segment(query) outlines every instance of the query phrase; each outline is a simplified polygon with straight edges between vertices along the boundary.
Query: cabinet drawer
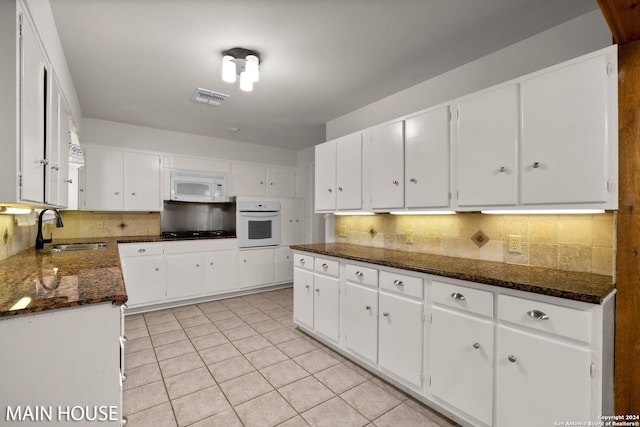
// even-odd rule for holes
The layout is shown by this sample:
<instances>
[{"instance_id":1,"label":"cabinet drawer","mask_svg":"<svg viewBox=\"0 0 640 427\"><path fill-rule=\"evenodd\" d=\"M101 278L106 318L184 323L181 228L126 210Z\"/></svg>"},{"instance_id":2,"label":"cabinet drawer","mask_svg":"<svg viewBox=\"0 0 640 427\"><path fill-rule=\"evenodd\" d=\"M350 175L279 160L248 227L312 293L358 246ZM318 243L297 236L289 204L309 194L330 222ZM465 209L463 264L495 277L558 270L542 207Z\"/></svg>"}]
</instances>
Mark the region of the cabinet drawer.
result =
<instances>
[{"instance_id":1,"label":"cabinet drawer","mask_svg":"<svg viewBox=\"0 0 640 427\"><path fill-rule=\"evenodd\" d=\"M313 271L314 265L314 258L311 256L298 253L294 253L294 267L295 267L307 270Z\"/></svg>"},{"instance_id":2,"label":"cabinet drawer","mask_svg":"<svg viewBox=\"0 0 640 427\"><path fill-rule=\"evenodd\" d=\"M433 281L431 290L432 296L432 302L467 311L473 313L493 318L493 293L457 285Z\"/></svg>"},{"instance_id":3,"label":"cabinet drawer","mask_svg":"<svg viewBox=\"0 0 640 427\"><path fill-rule=\"evenodd\" d=\"M413 297L418 298L423 298L423 282L422 278L410 276L384 271L380 271L379 282L380 288Z\"/></svg>"},{"instance_id":4,"label":"cabinet drawer","mask_svg":"<svg viewBox=\"0 0 640 427\"><path fill-rule=\"evenodd\" d=\"M158 242L148 242L146 243L124 243L118 244L118 250L121 257L139 256L156 255L162 255L164 252L164 243Z\"/></svg>"},{"instance_id":5,"label":"cabinet drawer","mask_svg":"<svg viewBox=\"0 0 640 427\"><path fill-rule=\"evenodd\" d=\"M498 295L498 319L530 328L578 340L587 343L591 343L591 313L586 311L515 297L504 295Z\"/></svg>"},{"instance_id":6,"label":"cabinet drawer","mask_svg":"<svg viewBox=\"0 0 640 427\"><path fill-rule=\"evenodd\" d=\"M351 282L356 283L377 287L378 285L378 271L375 269L365 267L356 265L346 264L346 279Z\"/></svg>"},{"instance_id":7,"label":"cabinet drawer","mask_svg":"<svg viewBox=\"0 0 640 427\"><path fill-rule=\"evenodd\" d=\"M339 262L334 260L330 260L321 258L315 258L315 272L324 274L335 277L339 277Z\"/></svg>"}]
</instances>

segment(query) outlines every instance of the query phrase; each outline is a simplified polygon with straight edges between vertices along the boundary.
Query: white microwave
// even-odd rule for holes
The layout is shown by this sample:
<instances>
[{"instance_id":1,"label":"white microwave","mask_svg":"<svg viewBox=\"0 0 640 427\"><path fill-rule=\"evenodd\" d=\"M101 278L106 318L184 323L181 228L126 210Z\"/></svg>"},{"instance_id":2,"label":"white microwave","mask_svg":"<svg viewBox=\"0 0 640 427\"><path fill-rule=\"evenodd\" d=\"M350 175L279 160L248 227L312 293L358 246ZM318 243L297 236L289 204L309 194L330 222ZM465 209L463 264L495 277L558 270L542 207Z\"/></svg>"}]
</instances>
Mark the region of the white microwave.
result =
<instances>
[{"instance_id":1,"label":"white microwave","mask_svg":"<svg viewBox=\"0 0 640 427\"><path fill-rule=\"evenodd\" d=\"M170 199L174 201L212 203L217 203L228 202L227 189L227 177L224 175L220 175L196 172L172 170L170 182Z\"/></svg>"}]
</instances>

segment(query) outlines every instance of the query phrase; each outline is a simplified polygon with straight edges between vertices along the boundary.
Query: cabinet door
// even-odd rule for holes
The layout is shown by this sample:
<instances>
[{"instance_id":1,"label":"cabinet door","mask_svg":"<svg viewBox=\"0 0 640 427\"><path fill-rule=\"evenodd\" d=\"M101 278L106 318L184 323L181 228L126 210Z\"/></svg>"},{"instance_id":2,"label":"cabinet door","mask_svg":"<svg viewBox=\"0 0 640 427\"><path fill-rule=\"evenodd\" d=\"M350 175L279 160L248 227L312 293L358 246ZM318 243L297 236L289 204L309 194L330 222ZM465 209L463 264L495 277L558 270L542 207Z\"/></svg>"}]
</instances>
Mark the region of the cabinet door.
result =
<instances>
[{"instance_id":1,"label":"cabinet door","mask_svg":"<svg viewBox=\"0 0 640 427\"><path fill-rule=\"evenodd\" d=\"M486 92L460 102L457 109L458 118L457 129L457 204L461 207L486 206L512 206L518 203L518 169L517 165L518 119L518 86L512 85L503 88Z\"/></svg>"},{"instance_id":2,"label":"cabinet door","mask_svg":"<svg viewBox=\"0 0 640 427\"><path fill-rule=\"evenodd\" d=\"M527 204L603 203L608 200L607 184L608 174L609 144L618 144L608 138L607 126L617 126L617 122L611 123L608 119L610 109L618 106L609 104L608 90L616 90L608 85L607 56L603 55L526 80L522 84L523 123L522 144L522 203Z\"/></svg>"},{"instance_id":3,"label":"cabinet door","mask_svg":"<svg viewBox=\"0 0 640 427\"><path fill-rule=\"evenodd\" d=\"M237 251L217 251L204 254L204 273L203 294L212 294L237 289Z\"/></svg>"},{"instance_id":4,"label":"cabinet door","mask_svg":"<svg viewBox=\"0 0 640 427\"><path fill-rule=\"evenodd\" d=\"M267 195L274 196L291 197L295 197L296 193L296 169L292 168L268 167L267 170L267 184L266 189Z\"/></svg>"},{"instance_id":5,"label":"cabinet door","mask_svg":"<svg viewBox=\"0 0 640 427\"><path fill-rule=\"evenodd\" d=\"M373 209L403 208L404 204L404 145L403 122L398 122L386 125L379 126L371 130L370 162L371 202Z\"/></svg>"},{"instance_id":6,"label":"cabinet door","mask_svg":"<svg viewBox=\"0 0 640 427\"><path fill-rule=\"evenodd\" d=\"M69 109L63 96L60 96L60 102L59 125L59 170L57 170L59 191L58 198L58 206L73 208L69 206L69 198L72 186L77 180L73 181L70 176L69 165L70 149L71 137L69 125Z\"/></svg>"},{"instance_id":7,"label":"cabinet door","mask_svg":"<svg viewBox=\"0 0 640 427\"><path fill-rule=\"evenodd\" d=\"M84 193L85 201L85 206L87 210L103 210L121 211L123 207L124 152L120 150L111 149L94 146L85 147L85 189Z\"/></svg>"},{"instance_id":8,"label":"cabinet door","mask_svg":"<svg viewBox=\"0 0 640 427\"><path fill-rule=\"evenodd\" d=\"M362 209L362 137L360 133L339 138L336 142L336 206L337 210Z\"/></svg>"},{"instance_id":9,"label":"cabinet door","mask_svg":"<svg viewBox=\"0 0 640 427\"><path fill-rule=\"evenodd\" d=\"M315 146L315 157L314 180L315 186L314 190L315 196L315 211L330 211L335 210L336 206L336 141L332 140Z\"/></svg>"},{"instance_id":10,"label":"cabinet door","mask_svg":"<svg viewBox=\"0 0 640 427\"><path fill-rule=\"evenodd\" d=\"M233 195L239 196L250 195L266 195L266 167L258 164L232 163L232 181Z\"/></svg>"},{"instance_id":11,"label":"cabinet door","mask_svg":"<svg viewBox=\"0 0 640 427\"><path fill-rule=\"evenodd\" d=\"M291 198L284 198L280 200L281 206L281 245L286 246L294 244L300 244L305 242L305 226L306 212L305 199Z\"/></svg>"},{"instance_id":12,"label":"cabinet door","mask_svg":"<svg viewBox=\"0 0 640 427\"><path fill-rule=\"evenodd\" d=\"M124 210L159 211L161 202L160 189L160 156L146 153L142 153L126 152L124 160Z\"/></svg>"},{"instance_id":13,"label":"cabinet door","mask_svg":"<svg viewBox=\"0 0 640 427\"><path fill-rule=\"evenodd\" d=\"M167 271L167 298L180 298L192 296L198 296L203 293L204 261L201 253L188 253L184 254L170 254L166 255Z\"/></svg>"},{"instance_id":14,"label":"cabinet door","mask_svg":"<svg viewBox=\"0 0 640 427\"><path fill-rule=\"evenodd\" d=\"M413 208L449 207L449 179L449 107L445 106L405 120L405 207Z\"/></svg>"},{"instance_id":15,"label":"cabinet door","mask_svg":"<svg viewBox=\"0 0 640 427\"><path fill-rule=\"evenodd\" d=\"M47 112L47 133L46 154L47 164L45 168L45 203L56 206L59 206L60 184L59 174L61 159L60 152L61 138L59 130L60 118L60 102L61 94L55 74L51 72L52 75L49 81L50 85L47 102L48 103Z\"/></svg>"},{"instance_id":16,"label":"cabinet door","mask_svg":"<svg viewBox=\"0 0 640 427\"><path fill-rule=\"evenodd\" d=\"M29 19L23 13L20 17L22 21L22 36L20 40L20 108L20 168L21 176L20 197L21 201L43 203L45 194L44 180L45 170L45 122L47 86L50 79L45 55L35 31Z\"/></svg>"},{"instance_id":17,"label":"cabinet door","mask_svg":"<svg viewBox=\"0 0 640 427\"><path fill-rule=\"evenodd\" d=\"M270 248L268 249L244 250L239 251L238 256L238 280L240 288L245 288L270 284L274 282L274 250Z\"/></svg>"},{"instance_id":18,"label":"cabinet door","mask_svg":"<svg viewBox=\"0 0 640 427\"><path fill-rule=\"evenodd\" d=\"M166 292L165 278L164 257L161 255L149 255L151 256L127 257L121 258L122 262L123 275L128 298L127 304L132 307L152 303L164 301Z\"/></svg>"},{"instance_id":19,"label":"cabinet door","mask_svg":"<svg viewBox=\"0 0 640 427\"><path fill-rule=\"evenodd\" d=\"M337 278L323 276L316 274L314 278L314 327L315 331L337 342L339 337L339 282Z\"/></svg>"},{"instance_id":20,"label":"cabinet door","mask_svg":"<svg viewBox=\"0 0 640 427\"><path fill-rule=\"evenodd\" d=\"M492 415L493 341L493 322L434 306L431 317L430 366L430 391L435 397L468 414L487 425L491 425Z\"/></svg>"},{"instance_id":21,"label":"cabinet door","mask_svg":"<svg viewBox=\"0 0 640 427\"><path fill-rule=\"evenodd\" d=\"M343 312L344 337L347 350L365 359L374 364L377 364L378 334L378 293L377 289L367 288L347 282L345 289Z\"/></svg>"},{"instance_id":22,"label":"cabinet door","mask_svg":"<svg viewBox=\"0 0 640 427\"><path fill-rule=\"evenodd\" d=\"M300 268L295 268L294 271L293 294L294 292L293 316L295 321L310 329L313 329L314 311L314 275L312 271L304 270Z\"/></svg>"},{"instance_id":23,"label":"cabinet door","mask_svg":"<svg viewBox=\"0 0 640 427\"><path fill-rule=\"evenodd\" d=\"M588 348L576 346L500 325L497 332L496 425L500 427L513 426L533 426L553 425L554 421L565 420L592 420L591 406L592 382L590 375L591 353Z\"/></svg>"},{"instance_id":24,"label":"cabinet door","mask_svg":"<svg viewBox=\"0 0 640 427\"><path fill-rule=\"evenodd\" d=\"M293 281L293 257L292 250L288 247L281 247L274 250L275 262L275 270L274 274L275 278L274 281L277 283L289 282Z\"/></svg>"}]
</instances>

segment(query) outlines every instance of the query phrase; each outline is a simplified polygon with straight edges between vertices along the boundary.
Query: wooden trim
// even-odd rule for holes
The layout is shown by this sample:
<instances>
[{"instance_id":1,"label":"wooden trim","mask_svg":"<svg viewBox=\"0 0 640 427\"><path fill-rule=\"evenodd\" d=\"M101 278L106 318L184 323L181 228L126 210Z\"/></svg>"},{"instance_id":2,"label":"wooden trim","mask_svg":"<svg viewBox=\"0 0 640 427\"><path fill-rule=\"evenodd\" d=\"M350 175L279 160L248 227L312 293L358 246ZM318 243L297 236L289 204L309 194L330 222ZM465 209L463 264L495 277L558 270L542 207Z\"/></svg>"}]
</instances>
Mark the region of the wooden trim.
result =
<instances>
[{"instance_id":1,"label":"wooden trim","mask_svg":"<svg viewBox=\"0 0 640 427\"><path fill-rule=\"evenodd\" d=\"M640 39L640 2L637 0L597 0L603 14L613 35L615 43L622 44L629 43Z\"/></svg>"},{"instance_id":2,"label":"wooden trim","mask_svg":"<svg viewBox=\"0 0 640 427\"><path fill-rule=\"evenodd\" d=\"M617 222L616 284L617 289L616 304L615 383L614 406L616 414L640 414L640 178L640 40L619 46L619 93L619 207Z\"/></svg>"}]
</instances>

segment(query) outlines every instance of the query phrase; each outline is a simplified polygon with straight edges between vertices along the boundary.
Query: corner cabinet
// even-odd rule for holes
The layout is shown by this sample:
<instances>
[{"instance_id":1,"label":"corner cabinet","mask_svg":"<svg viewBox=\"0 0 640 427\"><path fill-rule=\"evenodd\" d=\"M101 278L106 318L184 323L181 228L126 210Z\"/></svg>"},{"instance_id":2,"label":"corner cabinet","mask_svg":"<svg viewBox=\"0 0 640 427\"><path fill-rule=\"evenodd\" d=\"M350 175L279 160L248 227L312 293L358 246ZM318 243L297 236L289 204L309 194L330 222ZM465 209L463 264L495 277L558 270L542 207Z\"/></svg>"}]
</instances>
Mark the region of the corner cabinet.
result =
<instances>
[{"instance_id":1,"label":"corner cabinet","mask_svg":"<svg viewBox=\"0 0 640 427\"><path fill-rule=\"evenodd\" d=\"M597 422L601 416L613 413L613 350L614 294L607 296L602 304L592 304L427 274L358 261L299 251L294 251L294 321L302 330L464 426L517 426L536 427L564 420Z\"/></svg>"}]
</instances>

